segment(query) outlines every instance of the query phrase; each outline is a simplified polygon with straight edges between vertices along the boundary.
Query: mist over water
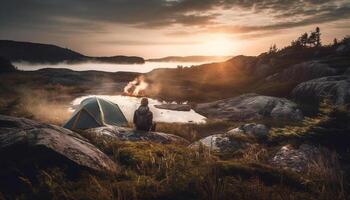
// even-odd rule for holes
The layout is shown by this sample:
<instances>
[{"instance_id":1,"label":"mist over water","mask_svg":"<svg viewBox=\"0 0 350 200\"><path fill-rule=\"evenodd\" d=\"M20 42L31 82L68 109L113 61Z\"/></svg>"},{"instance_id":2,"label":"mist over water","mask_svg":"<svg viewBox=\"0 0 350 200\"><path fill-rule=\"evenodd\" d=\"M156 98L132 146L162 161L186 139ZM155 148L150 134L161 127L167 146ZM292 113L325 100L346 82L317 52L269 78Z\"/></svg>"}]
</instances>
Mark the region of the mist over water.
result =
<instances>
[{"instance_id":1,"label":"mist over water","mask_svg":"<svg viewBox=\"0 0 350 200\"><path fill-rule=\"evenodd\" d=\"M46 68L65 68L70 69L76 71L83 71L92 70L110 72L131 72L146 73L158 68L177 68L178 66L189 67L193 65L198 65L206 63L204 62L146 62L143 64L119 64L105 63L91 62L72 64L67 63L51 64L36 64L25 62L14 62L13 64L20 70L28 71L32 71L41 69Z\"/></svg>"}]
</instances>

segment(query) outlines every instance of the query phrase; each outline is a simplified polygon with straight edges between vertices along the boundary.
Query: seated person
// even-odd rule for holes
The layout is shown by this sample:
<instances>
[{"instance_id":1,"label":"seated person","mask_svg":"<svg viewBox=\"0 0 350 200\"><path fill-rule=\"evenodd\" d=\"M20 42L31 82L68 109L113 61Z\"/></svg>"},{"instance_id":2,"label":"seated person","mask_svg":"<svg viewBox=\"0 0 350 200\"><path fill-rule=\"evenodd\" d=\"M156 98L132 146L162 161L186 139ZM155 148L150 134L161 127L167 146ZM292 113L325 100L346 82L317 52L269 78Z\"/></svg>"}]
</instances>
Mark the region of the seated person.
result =
<instances>
[{"instance_id":1,"label":"seated person","mask_svg":"<svg viewBox=\"0 0 350 200\"><path fill-rule=\"evenodd\" d=\"M150 110L148 106L148 99L146 98L142 98L140 107L134 112L133 122L136 128L136 130L145 131L155 131L155 125L153 122L153 114Z\"/></svg>"}]
</instances>

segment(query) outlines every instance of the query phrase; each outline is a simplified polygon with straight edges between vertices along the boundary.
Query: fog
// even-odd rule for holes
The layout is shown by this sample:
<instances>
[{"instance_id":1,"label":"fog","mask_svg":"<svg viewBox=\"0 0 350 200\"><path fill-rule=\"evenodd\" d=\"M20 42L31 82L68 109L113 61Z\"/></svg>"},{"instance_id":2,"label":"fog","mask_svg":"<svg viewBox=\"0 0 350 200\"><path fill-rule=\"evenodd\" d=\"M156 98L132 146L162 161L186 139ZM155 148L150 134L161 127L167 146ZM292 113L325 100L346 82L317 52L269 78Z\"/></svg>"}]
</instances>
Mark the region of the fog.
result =
<instances>
[{"instance_id":1,"label":"fog","mask_svg":"<svg viewBox=\"0 0 350 200\"><path fill-rule=\"evenodd\" d=\"M199 65L204 63L202 62L146 62L143 64L123 64L101 63L91 62L72 64L65 63L53 64L36 64L25 62L14 62L13 64L20 70L28 71L32 71L44 68L66 68L71 69L75 71L80 71L95 70L109 72L116 72L120 71L127 72L131 72L146 73L151 71L157 68L175 68L178 66L187 66L189 67L193 65Z\"/></svg>"}]
</instances>

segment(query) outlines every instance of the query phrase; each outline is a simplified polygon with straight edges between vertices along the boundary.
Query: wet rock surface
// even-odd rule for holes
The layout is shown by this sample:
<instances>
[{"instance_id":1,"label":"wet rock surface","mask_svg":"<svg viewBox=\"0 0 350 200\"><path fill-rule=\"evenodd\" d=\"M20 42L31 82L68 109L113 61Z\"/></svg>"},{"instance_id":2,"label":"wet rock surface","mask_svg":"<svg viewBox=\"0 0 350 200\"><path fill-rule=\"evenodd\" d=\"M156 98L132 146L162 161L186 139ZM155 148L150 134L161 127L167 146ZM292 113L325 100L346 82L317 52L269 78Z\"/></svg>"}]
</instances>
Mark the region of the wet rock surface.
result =
<instances>
[{"instance_id":1,"label":"wet rock surface","mask_svg":"<svg viewBox=\"0 0 350 200\"><path fill-rule=\"evenodd\" d=\"M137 131L133 129L129 128L120 127L114 126L107 126L103 127L100 127L86 130L85 133L103 137L116 139L122 141L147 141L159 143L164 144L178 144L185 145L189 144L189 142L183 138L180 137L175 135L158 132L149 132Z\"/></svg>"},{"instance_id":2,"label":"wet rock surface","mask_svg":"<svg viewBox=\"0 0 350 200\"><path fill-rule=\"evenodd\" d=\"M292 92L292 96L297 102L306 103L317 103L323 99L328 98L332 99L334 103L338 105L342 105L346 104L350 102L350 76L328 76L330 77L325 77L308 81L300 84L295 87Z\"/></svg>"},{"instance_id":3,"label":"wet rock surface","mask_svg":"<svg viewBox=\"0 0 350 200\"><path fill-rule=\"evenodd\" d=\"M37 165L41 167L67 165L73 168L86 168L95 171L106 172L117 172L117 165L106 155L78 134L58 126L44 124L26 119L0 115L0 157L2 162L1 165L3 167L10 163L14 164L18 167L20 166L35 167L31 165Z\"/></svg>"},{"instance_id":4,"label":"wet rock surface","mask_svg":"<svg viewBox=\"0 0 350 200\"><path fill-rule=\"evenodd\" d=\"M159 105L155 105L156 108L161 109L171 110L180 111L189 111L191 110L191 106L186 104L163 104Z\"/></svg>"},{"instance_id":5,"label":"wet rock surface","mask_svg":"<svg viewBox=\"0 0 350 200\"><path fill-rule=\"evenodd\" d=\"M199 104L195 107L195 111L207 117L207 118L229 120L239 121L240 120L253 120L270 119L278 121L284 120L293 121L301 121L303 117L302 113L298 107L295 103L287 99L268 96L264 96L256 94L250 93L251 94L246 94L236 97L217 101L208 103Z\"/></svg>"},{"instance_id":6,"label":"wet rock surface","mask_svg":"<svg viewBox=\"0 0 350 200\"><path fill-rule=\"evenodd\" d=\"M275 166L297 172L301 172L307 170L308 165L316 156L320 154L320 150L316 147L310 145L304 144L299 146L299 148L295 148L290 145L283 146L274 156L271 160L270 163L274 166Z\"/></svg>"}]
</instances>

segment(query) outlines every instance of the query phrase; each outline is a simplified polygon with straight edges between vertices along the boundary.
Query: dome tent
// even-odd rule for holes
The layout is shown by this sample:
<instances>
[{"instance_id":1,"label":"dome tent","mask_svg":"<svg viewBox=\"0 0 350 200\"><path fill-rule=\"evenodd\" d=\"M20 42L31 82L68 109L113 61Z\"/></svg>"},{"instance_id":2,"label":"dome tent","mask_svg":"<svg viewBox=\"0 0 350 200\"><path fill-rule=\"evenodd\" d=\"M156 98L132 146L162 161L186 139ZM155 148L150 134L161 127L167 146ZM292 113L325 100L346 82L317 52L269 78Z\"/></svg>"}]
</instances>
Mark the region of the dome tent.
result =
<instances>
[{"instance_id":1,"label":"dome tent","mask_svg":"<svg viewBox=\"0 0 350 200\"><path fill-rule=\"evenodd\" d=\"M67 121L63 127L69 129L73 130L78 129L86 129L110 125L122 126L127 124L127 121L124 115L120 109L119 106L109 101L99 98L95 97L91 97L86 99L81 102L80 106L73 114L71 118Z\"/></svg>"}]
</instances>

